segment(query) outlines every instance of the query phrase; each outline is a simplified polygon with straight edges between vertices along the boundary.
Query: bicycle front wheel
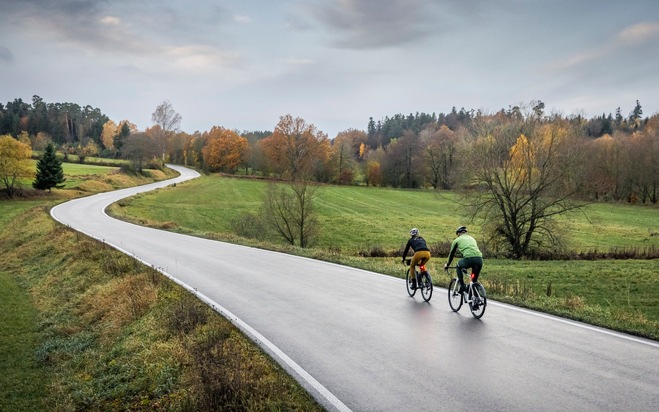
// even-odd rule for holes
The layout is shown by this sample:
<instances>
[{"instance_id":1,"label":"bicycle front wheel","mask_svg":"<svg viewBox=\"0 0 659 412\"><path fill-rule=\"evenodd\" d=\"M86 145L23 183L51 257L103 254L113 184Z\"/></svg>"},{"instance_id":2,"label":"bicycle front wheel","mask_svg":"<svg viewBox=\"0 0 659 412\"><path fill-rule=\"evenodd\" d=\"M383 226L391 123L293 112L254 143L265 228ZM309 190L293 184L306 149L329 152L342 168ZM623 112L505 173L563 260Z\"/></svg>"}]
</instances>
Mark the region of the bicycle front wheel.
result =
<instances>
[{"instance_id":1,"label":"bicycle front wheel","mask_svg":"<svg viewBox=\"0 0 659 412\"><path fill-rule=\"evenodd\" d=\"M421 283L420 288L423 299L427 302L431 299L433 291L433 286L431 277L427 271L421 275L420 281Z\"/></svg>"},{"instance_id":2,"label":"bicycle front wheel","mask_svg":"<svg viewBox=\"0 0 659 412\"><path fill-rule=\"evenodd\" d=\"M470 310L472 314L476 319L480 319L484 315L487 304L487 299L485 290L483 286L479 283L474 283L472 286L473 296L473 300L470 304Z\"/></svg>"},{"instance_id":3,"label":"bicycle front wheel","mask_svg":"<svg viewBox=\"0 0 659 412\"><path fill-rule=\"evenodd\" d=\"M407 291L410 297L413 297L415 294L417 289L413 288L412 278L410 276L410 272L408 269L406 277L406 283Z\"/></svg>"},{"instance_id":4,"label":"bicycle front wheel","mask_svg":"<svg viewBox=\"0 0 659 412\"><path fill-rule=\"evenodd\" d=\"M459 292L460 286L457 278L453 278L450 283L448 287L448 299L451 309L455 312L459 311L463 303L463 295Z\"/></svg>"}]
</instances>

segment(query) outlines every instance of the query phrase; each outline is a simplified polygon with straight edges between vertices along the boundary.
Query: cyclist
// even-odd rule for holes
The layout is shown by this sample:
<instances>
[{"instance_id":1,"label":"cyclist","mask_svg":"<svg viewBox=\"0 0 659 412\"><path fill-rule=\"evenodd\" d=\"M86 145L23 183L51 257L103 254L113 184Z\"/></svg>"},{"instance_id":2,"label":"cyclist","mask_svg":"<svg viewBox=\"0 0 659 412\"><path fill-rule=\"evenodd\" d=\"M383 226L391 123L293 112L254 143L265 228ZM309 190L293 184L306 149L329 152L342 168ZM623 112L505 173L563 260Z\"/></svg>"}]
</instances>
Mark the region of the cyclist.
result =
<instances>
[{"instance_id":1,"label":"cyclist","mask_svg":"<svg viewBox=\"0 0 659 412\"><path fill-rule=\"evenodd\" d=\"M453 240L448 258L448 262L444 265L444 269L450 265L458 248L463 256L457 264L457 271L460 288L460 293L463 293L465 289L465 285L463 277L463 269L466 274L466 269L471 268L474 277L473 281L476 282L483 266L483 261L482 254L478 247L476 240L468 234L467 228L464 225L457 228L456 233L457 237Z\"/></svg>"},{"instance_id":2,"label":"cyclist","mask_svg":"<svg viewBox=\"0 0 659 412\"><path fill-rule=\"evenodd\" d=\"M402 258L402 262L403 264L410 249L414 250L414 254L411 260L409 269L410 277L412 280L412 289L416 289L416 280L414 268L417 266L423 265L430 260L431 255L426 243L425 239L420 236L418 228L413 228L409 231L411 237L406 244Z\"/></svg>"}]
</instances>

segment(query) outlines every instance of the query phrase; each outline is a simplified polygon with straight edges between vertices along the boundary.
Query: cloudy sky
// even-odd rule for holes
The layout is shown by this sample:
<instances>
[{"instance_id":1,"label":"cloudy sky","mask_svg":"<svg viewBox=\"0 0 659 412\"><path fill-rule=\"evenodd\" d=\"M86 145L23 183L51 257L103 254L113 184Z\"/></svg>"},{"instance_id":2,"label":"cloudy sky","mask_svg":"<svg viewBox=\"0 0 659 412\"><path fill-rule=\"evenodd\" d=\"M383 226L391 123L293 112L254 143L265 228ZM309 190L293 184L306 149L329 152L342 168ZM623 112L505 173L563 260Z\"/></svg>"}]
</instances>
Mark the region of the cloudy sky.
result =
<instances>
[{"instance_id":1,"label":"cloudy sky","mask_svg":"<svg viewBox=\"0 0 659 412\"><path fill-rule=\"evenodd\" d=\"M352 128L365 130L370 116L377 120L396 114L449 112L452 107L480 110L489 113L541 99L549 112L595 116L620 110L628 116L639 99L645 116L659 112L659 1L655 0L277 0L0 0L0 104L20 98L30 103L36 94L49 103L69 102L96 107L115 121L128 119L142 129L151 126L151 113L166 99L182 117L181 129L187 132L205 131L216 125L239 130L272 130L282 115L288 114L305 119L333 138L337 132Z\"/></svg>"}]
</instances>

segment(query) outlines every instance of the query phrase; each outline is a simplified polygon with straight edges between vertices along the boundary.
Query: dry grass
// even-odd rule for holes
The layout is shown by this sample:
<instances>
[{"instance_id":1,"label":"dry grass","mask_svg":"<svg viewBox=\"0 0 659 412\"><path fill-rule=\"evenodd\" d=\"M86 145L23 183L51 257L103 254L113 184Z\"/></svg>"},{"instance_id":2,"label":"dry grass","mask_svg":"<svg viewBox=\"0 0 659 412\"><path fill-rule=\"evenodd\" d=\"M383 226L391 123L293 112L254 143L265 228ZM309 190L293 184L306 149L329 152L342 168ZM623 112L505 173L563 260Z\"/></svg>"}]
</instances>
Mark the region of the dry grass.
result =
<instances>
[{"instance_id":1,"label":"dry grass","mask_svg":"<svg viewBox=\"0 0 659 412\"><path fill-rule=\"evenodd\" d=\"M27 325L38 332L28 349L13 340L11 332L1 339L10 359L26 350L35 356L28 367L0 362L3 388L21 387L0 399L0 410L62 411L85 410L122 411L160 410L183 411L213 410L244 411L322 410L306 392L272 360L230 323L187 292L152 269L103 244L55 223L49 216L47 206L25 207L18 205L10 218L0 222L0 247L3 251L0 282L9 279L26 292L23 298L26 307L35 312L37 325ZM54 202L80 193L57 189L48 199ZM15 312L19 306L12 305L11 319L21 318L24 314ZM125 185L128 180L112 174L113 182ZM88 187L101 188L105 183L90 183ZM42 379L25 379L36 375Z\"/></svg>"}]
</instances>

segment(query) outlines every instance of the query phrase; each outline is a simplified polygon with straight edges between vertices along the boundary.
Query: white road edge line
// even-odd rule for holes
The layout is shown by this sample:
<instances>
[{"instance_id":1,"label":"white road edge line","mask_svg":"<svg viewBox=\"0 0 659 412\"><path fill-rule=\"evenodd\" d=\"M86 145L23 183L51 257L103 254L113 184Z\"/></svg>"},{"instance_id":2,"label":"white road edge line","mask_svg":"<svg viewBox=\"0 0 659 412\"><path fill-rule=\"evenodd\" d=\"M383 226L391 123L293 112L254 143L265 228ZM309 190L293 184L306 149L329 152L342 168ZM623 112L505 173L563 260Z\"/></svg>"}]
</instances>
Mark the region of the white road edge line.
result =
<instances>
[{"instance_id":1,"label":"white road edge line","mask_svg":"<svg viewBox=\"0 0 659 412\"><path fill-rule=\"evenodd\" d=\"M500 306L505 307L511 310L520 312L573 326L607 335L616 337L638 343L647 345L652 347L659 348L659 342L655 342L650 340L599 327L560 317L554 315L546 314L500 302L492 302L488 301L488 305L493 304L496 306Z\"/></svg>"}]
</instances>

